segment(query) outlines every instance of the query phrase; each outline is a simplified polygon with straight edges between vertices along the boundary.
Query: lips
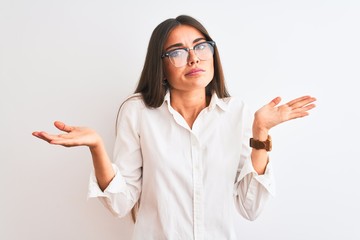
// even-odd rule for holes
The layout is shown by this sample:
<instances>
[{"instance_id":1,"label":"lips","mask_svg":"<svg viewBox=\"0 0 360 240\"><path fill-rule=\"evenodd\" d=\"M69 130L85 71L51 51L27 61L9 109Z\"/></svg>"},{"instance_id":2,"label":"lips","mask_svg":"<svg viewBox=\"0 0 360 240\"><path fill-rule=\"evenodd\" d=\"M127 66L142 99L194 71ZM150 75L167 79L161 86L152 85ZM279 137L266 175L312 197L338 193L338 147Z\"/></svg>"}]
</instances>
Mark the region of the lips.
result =
<instances>
[{"instance_id":1,"label":"lips","mask_svg":"<svg viewBox=\"0 0 360 240\"><path fill-rule=\"evenodd\" d=\"M206 71L204 70L199 68L196 68L192 69L184 75L188 76L194 76L202 73Z\"/></svg>"}]
</instances>

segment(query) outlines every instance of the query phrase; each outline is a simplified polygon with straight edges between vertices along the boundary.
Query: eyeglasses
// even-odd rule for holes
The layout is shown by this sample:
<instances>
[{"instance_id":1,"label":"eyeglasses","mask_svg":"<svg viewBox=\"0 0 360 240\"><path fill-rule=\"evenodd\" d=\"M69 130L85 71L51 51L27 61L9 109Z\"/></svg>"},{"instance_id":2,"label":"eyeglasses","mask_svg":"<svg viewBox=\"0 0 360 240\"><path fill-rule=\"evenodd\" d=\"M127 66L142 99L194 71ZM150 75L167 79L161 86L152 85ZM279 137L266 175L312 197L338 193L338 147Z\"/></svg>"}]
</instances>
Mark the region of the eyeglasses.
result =
<instances>
[{"instance_id":1,"label":"eyeglasses","mask_svg":"<svg viewBox=\"0 0 360 240\"><path fill-rule=\"evenodd\" d=\"M214 49L215 43L214 41L206 41L197 44L192 48L180 48L172 50L169 51L164 53L161 57L162 59L166 57L168 57L169 58L171 63L176 67L181 67L185 66L188 62L189 54L190 50L193 50L196 56L201 60L208 60L212 58L214 53Z\"/></svg>"}]
</instances>

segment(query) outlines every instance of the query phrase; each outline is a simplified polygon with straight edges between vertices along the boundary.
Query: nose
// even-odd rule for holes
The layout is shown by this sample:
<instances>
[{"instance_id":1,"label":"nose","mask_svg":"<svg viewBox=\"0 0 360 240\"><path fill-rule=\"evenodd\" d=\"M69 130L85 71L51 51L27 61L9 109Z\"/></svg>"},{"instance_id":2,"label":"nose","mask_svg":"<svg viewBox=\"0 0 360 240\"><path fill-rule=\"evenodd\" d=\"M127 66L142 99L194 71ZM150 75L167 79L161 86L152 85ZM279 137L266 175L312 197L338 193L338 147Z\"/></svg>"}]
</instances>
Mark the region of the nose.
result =
<instances>
[{"instance_id":1,"label":"nose","mask_svg":"<svg viewBox=\"0 0 360 240\"><path fill-rule=\"evenodd\" d=\"M200 62L200 60L195 53L196 52L192 49L190 49L188 53L188 65L191 66Z\"/></svg>"}]
</instances>

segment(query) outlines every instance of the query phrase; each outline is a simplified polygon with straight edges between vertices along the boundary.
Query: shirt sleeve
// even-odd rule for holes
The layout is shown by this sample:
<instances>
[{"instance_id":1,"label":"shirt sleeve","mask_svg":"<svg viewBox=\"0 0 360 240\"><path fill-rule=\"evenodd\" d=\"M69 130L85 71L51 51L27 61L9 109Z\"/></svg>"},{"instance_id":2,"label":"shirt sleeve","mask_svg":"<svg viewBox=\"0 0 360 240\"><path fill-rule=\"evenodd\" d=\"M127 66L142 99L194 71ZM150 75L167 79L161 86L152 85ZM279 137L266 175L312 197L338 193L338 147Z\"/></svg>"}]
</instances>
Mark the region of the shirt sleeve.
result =
<instances>
[{"instance_id":1,"label":"shirt sleeve","mask_svg":"<svg viewBox=\"0 0 360 240\"><path fill-rule=\"evenodd\" d=\"M242 131L243 133L241 146L240 163L237 172L237 176L235 181L234 190L235 204L240 214L248 220L255 220L259 215L270 198L270 197L275 195L275 184L273 175L273 171L270 160L266 167L265 173L261 175L258 174L253 167L251 159L251 149L249 145L249 140L252 134L252 128L253 116L248 109L245 108L243 112L243 122Z\"/></svg>"},{"instance_id":2,"label":"shirt sleeve","mask_svg":"<svg viewBox=\"0 0 360 240\"><path fill-rule=\"evenodd\" d=\"M97 197L104 205L108 209L116 216L122 217L128 214L138 200L140 195L142 182L142 159L139 134L139 120L141 112L141 106L138 101L129 98L121 107L118 118L117 133L114 149L114 162L112 165L115 172L115 176L104 191L100 189L95 176L94 171L91 174L89 183L88 198L93 198Z\"/></svg>"}]
</instances>

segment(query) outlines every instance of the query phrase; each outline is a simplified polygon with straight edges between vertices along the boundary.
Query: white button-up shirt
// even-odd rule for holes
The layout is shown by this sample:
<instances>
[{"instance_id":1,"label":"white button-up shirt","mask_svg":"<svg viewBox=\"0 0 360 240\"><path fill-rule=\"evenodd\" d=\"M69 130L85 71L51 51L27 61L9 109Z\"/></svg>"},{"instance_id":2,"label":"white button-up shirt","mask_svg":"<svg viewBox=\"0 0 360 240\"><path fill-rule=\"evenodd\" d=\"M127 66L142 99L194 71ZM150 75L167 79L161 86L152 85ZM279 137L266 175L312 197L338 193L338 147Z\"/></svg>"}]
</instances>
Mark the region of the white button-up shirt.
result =
<instances>
[{"instance_id":1,"label":"white button-up shirt","mask_svg":"<svg viewBox=\"0 0 360 240\"><path fill-rule=\"evenodd\" d=\"M214 93L208 107L201 111L191 129L181 115L170 106L170 96L168 92L162 105L156 109L146 107L140 95L135 94L125 101L120 111L118 122L118 131L114 151L114 168L116 175L107 188L102 192L98 186L94 173L90 176L89 197L98 197L112 213L120 217L127 215L136 202L140 200L140 206L132 239L143 240L181 239L188 240L216 239L221 240L237 239L233 212L237 210L244 218L252 220L257 217L270 195L274 193L274 186L270 161L264 175L258 175L251 164L249 138L251 137L252 115L243 102L232 98L219 99Z\"/></svg>"}]
</instances>

